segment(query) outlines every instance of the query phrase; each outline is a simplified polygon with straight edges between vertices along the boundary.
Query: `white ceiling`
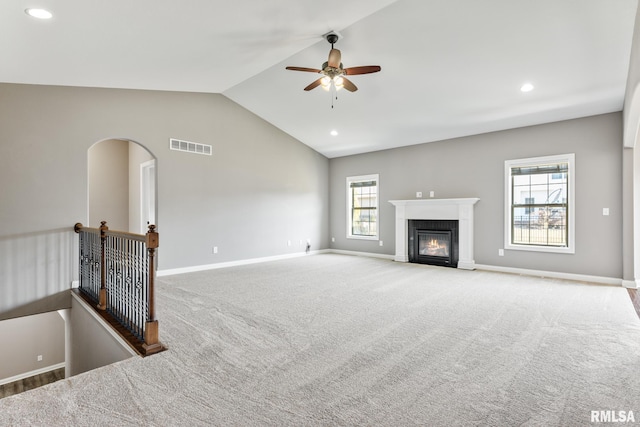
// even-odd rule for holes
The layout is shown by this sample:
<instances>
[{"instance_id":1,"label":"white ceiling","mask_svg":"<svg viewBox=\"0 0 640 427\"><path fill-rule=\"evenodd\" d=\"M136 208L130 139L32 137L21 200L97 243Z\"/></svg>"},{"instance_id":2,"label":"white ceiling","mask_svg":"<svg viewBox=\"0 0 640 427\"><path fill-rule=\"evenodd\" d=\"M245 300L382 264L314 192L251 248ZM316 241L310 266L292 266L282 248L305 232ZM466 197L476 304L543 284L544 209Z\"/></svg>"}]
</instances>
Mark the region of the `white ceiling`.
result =
<instances>
[{"instance_id":1,"label":"white ceiling","mask_svg":"<svg viewBox=\"0 0 640 427\"><path fill-rule=\"evenodd\" d=\"M329 158L622 110L637 0L326 0L322 2L306 0L251 1L247 0L109 0L13 0L0 2L0 82L221 93ZM355 93L340 91L332 109L331 95L319 88L306 93L303 88L317 78L316 74L284 70L287 65L320 68L331 47L321 36L333 29L343 35L335 47L341 50L344 66L381 65L381 73L350 77L360 89ZM54 13L54 19L39 22L23 13L27 7L45 7ZM527 81L535 85L534 92L522 93L518 88ZM328 133L334 129L340 133L334 137Z\"/></svg>"}]
</instances>

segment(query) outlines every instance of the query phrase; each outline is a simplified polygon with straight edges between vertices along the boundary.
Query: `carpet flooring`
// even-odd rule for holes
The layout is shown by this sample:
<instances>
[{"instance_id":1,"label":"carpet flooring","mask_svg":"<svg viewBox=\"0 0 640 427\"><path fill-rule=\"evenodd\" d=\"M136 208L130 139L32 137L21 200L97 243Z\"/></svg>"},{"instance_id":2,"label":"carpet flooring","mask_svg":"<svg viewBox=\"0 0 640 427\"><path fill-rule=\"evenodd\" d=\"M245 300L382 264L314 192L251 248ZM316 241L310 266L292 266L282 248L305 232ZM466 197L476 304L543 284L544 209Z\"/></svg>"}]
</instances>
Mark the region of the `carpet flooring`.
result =
<instances>
[{"instance_id":1,"label":"carpet flooring","mask_svg":"<svg viewBox=\"0 0 640 427\"><path fill-rule=\"evenodd\" d=\"M631 411L640 422L640 324L625 288L480 271L468 271L333 254L321 254L294 259L159 278L157 300L161 339L170 350L147 358L133 358L27 392L0 400L0 425L165 426L302 426L365 425L388 426L416 425L435 426L590 426L592 411Z\"/></svg>"}]
</instances>

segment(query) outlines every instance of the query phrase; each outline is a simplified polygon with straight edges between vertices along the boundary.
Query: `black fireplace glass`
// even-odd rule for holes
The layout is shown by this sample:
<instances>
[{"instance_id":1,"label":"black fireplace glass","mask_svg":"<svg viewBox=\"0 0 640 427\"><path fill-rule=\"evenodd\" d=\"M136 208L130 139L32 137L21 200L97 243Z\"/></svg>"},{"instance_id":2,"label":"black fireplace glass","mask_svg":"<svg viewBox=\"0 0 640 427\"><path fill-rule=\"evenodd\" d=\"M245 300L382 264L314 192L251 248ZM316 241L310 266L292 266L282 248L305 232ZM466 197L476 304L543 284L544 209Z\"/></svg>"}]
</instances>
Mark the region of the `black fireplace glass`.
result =
<instances>
[{"instance_id":1,"label":"black fireplace glass","mask_svg":"<svg viewBox=\"0 0 640 427\"><path fill-rule=\"evenodd\" d=\"M441 232L427 231L418 233L418 251L419 255L428 256L450 257L451 239L451 232Z\"/></svg>"},{"instance_id":2,"label":"black fireplace glass","mask_svg":"<svg viewBox=\"0 0 640 427\"><path fill-rule=\"evenodd\" d=\"M459 256L458 225L458 220L411 220L408 221L408 261L410 262L443 266L452 267L457 267Z\"/></svg>"}]
</instances>

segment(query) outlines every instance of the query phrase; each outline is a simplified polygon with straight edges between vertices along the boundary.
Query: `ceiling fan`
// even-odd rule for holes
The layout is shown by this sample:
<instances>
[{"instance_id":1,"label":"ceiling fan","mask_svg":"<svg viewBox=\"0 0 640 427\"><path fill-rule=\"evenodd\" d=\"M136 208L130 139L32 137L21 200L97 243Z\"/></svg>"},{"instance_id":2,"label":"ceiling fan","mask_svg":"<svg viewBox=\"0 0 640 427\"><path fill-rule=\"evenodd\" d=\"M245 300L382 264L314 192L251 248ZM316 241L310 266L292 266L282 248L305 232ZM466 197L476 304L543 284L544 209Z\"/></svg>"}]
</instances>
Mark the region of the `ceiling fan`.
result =
<instances>
[{"instance_id":1,"label":"ceiling fan","mask_svg":"<svg viewBox=\"0 0 640 427\"><path fill-rule=\"evenodd\" d=\"M328 57L328 61L323 64L321 69L303 67L287 66L286 69L289 70L319 73L324 75L304 88L305 91L309 91L319 86L326 90L330 90L332 87L338 90L343 88L351 92L355 92L358 88L349 80L343 76L348 76L373 73L381 71L381 67L376 65L344 68L341 62L341 54L340 50L334 48L334 43L336 43L339 37L334 33L330 33L325 36L327 40L331 45L331 49Z\"/></svg>"}]
</instances>

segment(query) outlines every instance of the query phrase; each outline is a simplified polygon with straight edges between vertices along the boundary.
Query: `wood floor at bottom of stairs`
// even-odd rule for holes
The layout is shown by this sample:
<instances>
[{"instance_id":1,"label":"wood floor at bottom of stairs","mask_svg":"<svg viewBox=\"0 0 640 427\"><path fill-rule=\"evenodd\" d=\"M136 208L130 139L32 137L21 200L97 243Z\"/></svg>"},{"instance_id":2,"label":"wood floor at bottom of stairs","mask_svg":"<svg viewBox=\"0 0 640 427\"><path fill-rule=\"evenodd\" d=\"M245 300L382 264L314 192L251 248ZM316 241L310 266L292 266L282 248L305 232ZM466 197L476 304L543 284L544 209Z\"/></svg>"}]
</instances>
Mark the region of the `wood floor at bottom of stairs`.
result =
<instances>
[{"instance_id":1,"label":"wood floor at bottom of stairs","mask_svg":"<svg viewBox=\"0 0 640 427\"><path fill-rule=\"evenodd\" d=\"M47 372L20 380L8 384L0 385L0 398L2 398L21 393L65 378L65 369L63 368L58 369Z\"/></svg>"}]
</instances>

